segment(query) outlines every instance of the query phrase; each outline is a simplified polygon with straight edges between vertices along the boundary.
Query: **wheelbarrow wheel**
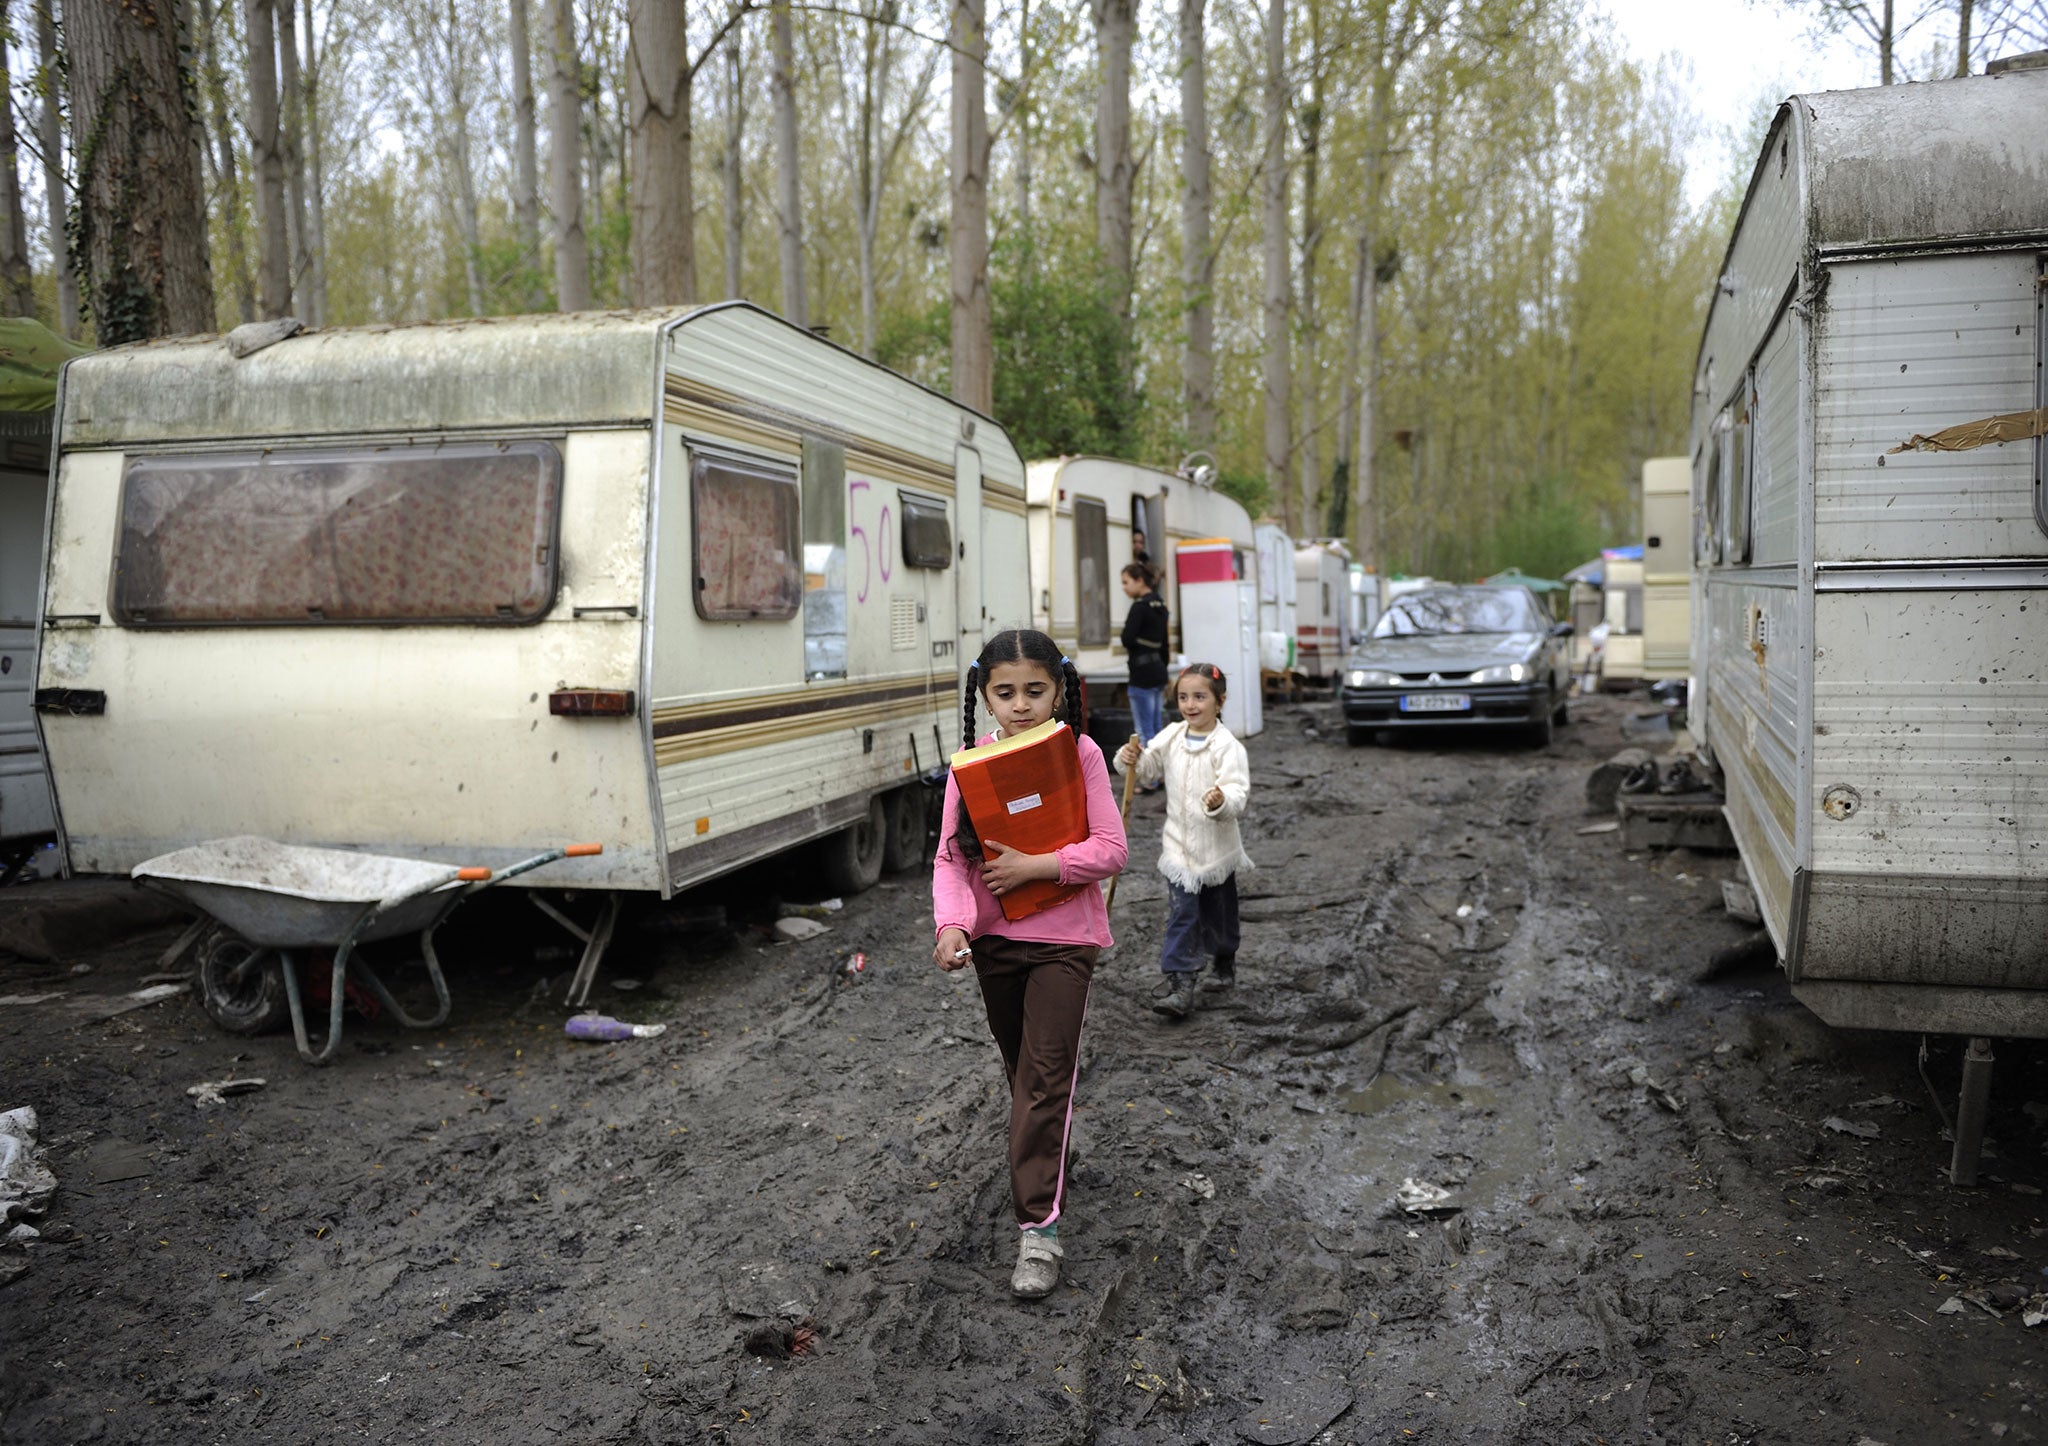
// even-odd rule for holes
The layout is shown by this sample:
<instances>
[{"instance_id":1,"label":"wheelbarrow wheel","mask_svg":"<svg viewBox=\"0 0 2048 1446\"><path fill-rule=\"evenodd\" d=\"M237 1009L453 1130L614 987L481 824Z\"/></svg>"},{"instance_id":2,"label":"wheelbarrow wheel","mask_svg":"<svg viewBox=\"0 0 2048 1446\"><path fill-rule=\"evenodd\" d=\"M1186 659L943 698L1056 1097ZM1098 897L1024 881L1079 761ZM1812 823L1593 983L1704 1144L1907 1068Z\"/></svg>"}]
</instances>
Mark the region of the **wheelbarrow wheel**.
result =
<instances>
[{"instance_id":1,"label":"wheelbarrow wheel","mask_svg":"<svg viewBox=\"0 0 2048 1446\"><path fill-rule=\"evenodd\" d=\"M290 1007L277 950L253 945L227 932L218 932L201 944L198 959L199 992L203 1008L221 1029L234 1034L252 1035L282 1030L290 1021Z\"/></svg>"}]
</instances>

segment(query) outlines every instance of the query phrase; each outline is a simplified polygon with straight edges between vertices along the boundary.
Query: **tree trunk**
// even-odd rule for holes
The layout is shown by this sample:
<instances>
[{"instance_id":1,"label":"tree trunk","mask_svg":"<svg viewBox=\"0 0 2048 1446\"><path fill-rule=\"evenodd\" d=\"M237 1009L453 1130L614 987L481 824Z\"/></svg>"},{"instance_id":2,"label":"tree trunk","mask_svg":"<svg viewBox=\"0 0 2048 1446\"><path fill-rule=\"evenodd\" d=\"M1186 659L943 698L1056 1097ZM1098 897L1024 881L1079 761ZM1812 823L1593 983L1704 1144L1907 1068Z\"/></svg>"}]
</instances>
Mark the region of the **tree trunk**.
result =
<instances>
[{"instance_id":1,"label":"tree trunk","mask_svg":"<svg viewBox=\"0 0 2048 1446\"><path fill-rule=\"evenodd\" d=\"M1095 179L1097 243L1108 278L1112 303L1118 316L1128 325L1132 303L1132 211L1134 175L1130 131L1130 75L1137 0L1092 0L1099 69L1095 125L1096 172Z\"/></svg>"},{"instance_id":2,"label":"tree trunk","mask_svg":"<svg viewBox=\"0 0 2048 1446\"><path fill-rule=\"evenodd\" d=\"M772 6L773 77L771 91L774 115L777 168L777 215L783 315L797 325L808 327L800 185L800 167L795 92L793 22L789 0L780 0Z\"/></svg>"},{"instance_id":3,"label":"tree trunk","mask_svg":"<svg viewBox=\"0 0 2048 1446\"><path fill-rule=\"evenodd\" d=\"M856 195L859 277L863 355L874 356L877 335L876 244L879 220L879 190L876 152L880 122L879 112L885 101L891 48L879 22L871 17L863 29L861 90L857 120Z\"/></svg>"},{"instance_id":4,"label":"tree trunk","mask_svg":"<svg viewBox=\"0 0 2048 1446\"><path fill-rule=\"evenodd\" d=\"M186 38L173 0L127 0L122 4L84 3L67 6L66 27L74 135L92 138L77 159L78 228L74 254L99 344L110 345L159 336L211 331L215 324L198 135L190 119L194 81L184 64Z\"/></svg>"},{"instance_id":5,"label":"tree trunk","mask_svg":"<svg viewBox=\"0 0 2048 1446\"><path fill-rule=\"evenodd\" d=\"M1263 316L1264 338L1263 395L1263 462L1269 495L1280 503L1284 529L1297 537L1295 494L1290 475L1290 379L1289 296L1290 290L1288 190L1286 163L1287 97L1285 15L1286 0L1270 0L1265 37L1263 195Z\"/></svg>"},{"instance_id":6,"label":"tree trunk","mask_svg":"<svg viewBox=\"0 0 2048 1446\"><path fill-rule=\"evenodd\" d=\"M297 0L275 0L281 117L281 153L287 185L292 291L302 301L311 266L308 234L306 188L302 146L303 123L302 83L297 31Z\"/></svg>"},{"instance_id":7,"label":"tree trunk","mask_svg":"<svg viewBox=\"0 0 2048 1446\"><path fill-rule=\"evenodd\" d=\"M1894 84L1894 0L1883 0L1881 26L1879 40L1881 84L1887 86Z\"/></svg>"},{"instance_id":8,"label":"tree trunk","mask_svg":"<svg viewBox=\"0 0 2048 1446\"><path fill-rule=\"evenodd\" d=\"M54 0L33 0L38 50L38 133L44 159L44 179L49 232L48 240L56 281L58 325L63 336L75 339L80 335L80 312L77 279L65 230L69 208L63 170L63 135L58 77L60 73L54 21L51 10Z\"/></svg>"},{"instance_id":9,"label":"tree trunk","mask_svg":"<svg viewBox=\"0 0 2048 1446\"><path fill-rule=\"evenodd\" d=\"M952 0L950 31L952 48L951 84L949 249L952 395L964 405L985 414L993 413L993 358L987 214L989 144L985 103L985 0Z\"/></svg>"},{"instance_id":10,"label":"tree trunk","mask_svg":"<svg viewBox=\"0 0 2048 1446\"><path fill-rule=\"evenodd\" d=\"M564 312L587 310L591 304L588 249L583 222L580 73L573 0L548 0L550 21L550 143L551 202L554 214L557 308Z\"/></svg>"},{"instance_id":11,"label":"tree trunk","mask_svg":"<svg viewBox=\"0 0 2048 1446\"><path fill-rule=\"evenodd\" d=\"M693 305L695 300L694 200L692 182L692 87L684 9L676 0L631 0L629 11L628 67L632 148L631 239L634 255L635 299L642 306Z\"/></svg>"},{"instance_id":12,"label":"tree trunk","mask_svg":"<svg viewBox=\"0 0 2048 1446\"><path fill-rule=\"evenodd\" d=\"M1371 211L1360 233L1357 282L1358 354L1349 374L1358 378L1356 446L1351 468L1351 528L1358 560L1367 570L1379 570L1376 423L1380 344L1377 311L1378 277ZM1376 178L1370 204L1376 208L1378 187Z\"/></svg>"},{"instance_id":13,"label":"tree trunk","mask_svg":"<svg viewBox=\"0 0 2048 1446\"><path fill-rule=\"evenodd\" d=\"M1020 0L1018 29L1019 37L1019 74L1012 110L1016 130L1014 167L1017 188L1018 224L1020 235L1033 237L1033 188L1032 89L1035 78L1033 67L1030 0ZM1027 250L1026 265L1031 264L1031 252Z\"/></svg>"},{"instance_id":14,"label":"tree trunk","mask_svg":"<svg viewBox=\"0 0 2048 1446\"><path fill-rule=\"evenodd\" d=\"M1956 65L1954 75L1959 78L1968 76L1971 72L1972 27L1974 0L1958 0L1958 45Z\"/></svg>"},{"instance_id":15,"label":"tree trunk","mask_svg":"<svg viewBox=\"0 0 2048 1446\"><path fill-rule=\"evenodd\" d=\"M729 103L722 173L725 207L725 257L726 295L732 299L744 295L745 196L743 182L745 116L743 30L736 27L732 35L728 61Z\"/></svg>"},{"instance_id":16,"label":"tree trunk","mask_svg":"<svg viewBox=\"0 0 2048 1446\"><path fill-rule=\"evenodd\" d=\"M1302 190L1302 246L1298 312L1302 337L1303 386L1299 409L1304 422L1298 471L1302 488L1302 519L1305 530L1322 531L1320 503L1323 486L1321 454L1320 347L1321 322L1318 312L1317 261L1322 238L1322 220L1319 208L1320 151L1323 123L1322 41L1319 6L1310 0L1311 31L1306 48L1315 71L1311 79L1309 101L1300 123Z\"/></svg>"},{"instance_id":17,"label":"tree trunk","mask_svg":"<svg viewBox=\"0 0 2048 1446\"><path fill-rule=\"evenodd\" d=\"M1205 450L1213 446L1216 425L1213 282L1215 261L1210 242L1210 157L1206 99L1205 0L1180 0L1180 82L1183 129L1182 272L1186 326L1183 371L1185 419L1189 447Z\"/></svg>"},{"instance_id":18,"label":"tree trunk","mask_svg":"<svg viewBox=\"0 0 2048 1446\"><path fill-rule=\"evenodd\" d=\"M28 237L19 176L17 139L12 104L0 104L0 161L4 161L4 176L0 176L0 208L5 210L0 223L0 299L14 316L33 318L36 310L28 254ZM11 80L6 46L0 46L0 102L11 96ZM0 0L0 33L12 34L11 0Z\"/></svg>"},{"instance_id":19,"label":"tree trunk","mask_svg":"<svg viewBox=\"0 0 2048 1446\"><path fill-rule=\"evenodd\" d=\"M525 307L530 311L541 311L547 303L541 272L540 210L537 149L537 116L533 77L528 0L509 0L509 40L512 75L514 139L514 222L524 277Z\"/></svg>"},{"instance_id":20,"label":"tree trunk","mask_svg":"<svg viewBox=\"0 0 2048 1446\"><path fill-rule=\"evenodd\" d=\"M306 65L303 76L307 210L307 250L309 262L303 303L308 324L318 328L327 324L327 291L324 201L324 171L319 102L321 65L314 11L314 0L305 0L304 25Z\"/></svg>"},{"instance_id":21,"label":"tree trunk","mask_svg":"<svg viewBox=\"0 0 2048 1446\"><path fill-rule=\"evenodd\" d=\"M454 183L452 199L458 235L462 244L466 294L470 315L482 315L486 311L481 272L481 237L479 207L472 162L469 131L469 95L466 88L465 37L455 0L445 0L445 55L448 76L447 159Z\"/></svg>"},{"instance_id":22,"label":"tree trunk","mask_svg":"<svg viewBox=\"0 0 2048 1446\"><path fill-rule=\"evenodd\" d=\"M245 37L250 98L248 124L252 162L256 172L255 209L258 237L258 301L261 318L273 319L292 314L291 268L287 214L285 170L280 133L274 0L245 0Z\"/></svg>"},{"instance_id":23,"label":"tree trunk","mask_svg":"<svg viewBox=\"0 0 2048 1446\"><path fill-rule=\"evenodd\" d=\"M256 320L255 288L249 265L246 214L242 199L240 176L223 66L220 61L212 0L196 0L203 41L203 77L210 111L216 186L224 212L223 225L228 245L228 260L240 323Z\"/></svg>"}]
</instances>

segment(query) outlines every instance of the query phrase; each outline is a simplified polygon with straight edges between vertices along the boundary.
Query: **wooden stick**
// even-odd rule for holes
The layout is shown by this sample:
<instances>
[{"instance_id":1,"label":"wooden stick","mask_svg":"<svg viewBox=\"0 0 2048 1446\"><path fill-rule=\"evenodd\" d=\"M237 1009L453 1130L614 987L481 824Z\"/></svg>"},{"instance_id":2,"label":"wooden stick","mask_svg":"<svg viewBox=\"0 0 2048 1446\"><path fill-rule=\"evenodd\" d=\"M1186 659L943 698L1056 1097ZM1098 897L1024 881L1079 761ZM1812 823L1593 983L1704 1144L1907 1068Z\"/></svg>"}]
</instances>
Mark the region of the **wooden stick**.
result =
<instances>
[{"instance_id":1,"label":"wooden stick","mask_svg":"<svg viewBox=\"0 0 2048 1446\"><path fill-rule=\"evenodd\" d=\"M1121 817L1127 831L1128 822L1138 765L1133 763L1126 771L1121 803ZM1111 880L1105 903L1105 917L1113 907L1117 887L1121 877L1121 872ZM1143 744L1139 734L1133 733L1129 742L1139 744L1142 752Z\"/></svg>"}]
</instances>

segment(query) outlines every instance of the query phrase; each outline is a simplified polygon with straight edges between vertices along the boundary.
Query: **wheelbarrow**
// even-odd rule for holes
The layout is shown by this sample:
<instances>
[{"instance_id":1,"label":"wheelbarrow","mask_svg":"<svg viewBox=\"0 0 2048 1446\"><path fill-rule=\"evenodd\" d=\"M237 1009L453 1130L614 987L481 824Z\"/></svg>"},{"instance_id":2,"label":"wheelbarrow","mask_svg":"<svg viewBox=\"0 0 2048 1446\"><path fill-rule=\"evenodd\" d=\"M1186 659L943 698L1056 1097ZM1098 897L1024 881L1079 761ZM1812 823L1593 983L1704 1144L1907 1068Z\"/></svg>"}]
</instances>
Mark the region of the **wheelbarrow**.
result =
<instances>
[{"instance_id":1,"label":"wheelbarrow","mask_svg":"<svg viewBox=\"0 0 2048 1446\"><path fill-rule=\"evenodd\" d=\"M253 1034L274 1028L288 1012L298 1051L307 1062L320 1066L330 1060L342 1037L344 1007L353 976L404 1027L438 1028L450 1014L450 994L432 943L435 932L458 904L477 891L566 858L599 855L602 844L580 844L547 850L496 871L240 836L201 843L147 860L132 869L133 879L177 898L220 926L199 952L199 992L203 1006L218 1025L231 1032ZM366 962L355 955L356 946L416 933L439 1006L430 1018L408 1014ZM327 1035L317 1052L310 1044L294 950L333 950Z\"/></svg>"}]
</instances>

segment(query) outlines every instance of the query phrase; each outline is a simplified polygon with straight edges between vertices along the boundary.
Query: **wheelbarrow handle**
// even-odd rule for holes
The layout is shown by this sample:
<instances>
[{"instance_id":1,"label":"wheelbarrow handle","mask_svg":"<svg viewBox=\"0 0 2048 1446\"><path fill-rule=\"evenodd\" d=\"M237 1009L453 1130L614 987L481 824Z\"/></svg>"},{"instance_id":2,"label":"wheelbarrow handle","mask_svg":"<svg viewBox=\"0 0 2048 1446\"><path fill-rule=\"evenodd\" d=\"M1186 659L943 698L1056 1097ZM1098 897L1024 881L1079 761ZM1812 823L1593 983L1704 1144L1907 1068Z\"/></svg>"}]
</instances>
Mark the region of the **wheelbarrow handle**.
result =
<instances>
[{"instance_id":1,"label":"wheelbarrow handle","mask_svg":"<svg viewBox=\"0 0 2048 1446\"><path fill-rule=\"evenodd\" d=\"M593 842L569 845L561 851L563 857L589 857L601 855L604 847L602 843Z\"/></svg>"}]
</instances>

